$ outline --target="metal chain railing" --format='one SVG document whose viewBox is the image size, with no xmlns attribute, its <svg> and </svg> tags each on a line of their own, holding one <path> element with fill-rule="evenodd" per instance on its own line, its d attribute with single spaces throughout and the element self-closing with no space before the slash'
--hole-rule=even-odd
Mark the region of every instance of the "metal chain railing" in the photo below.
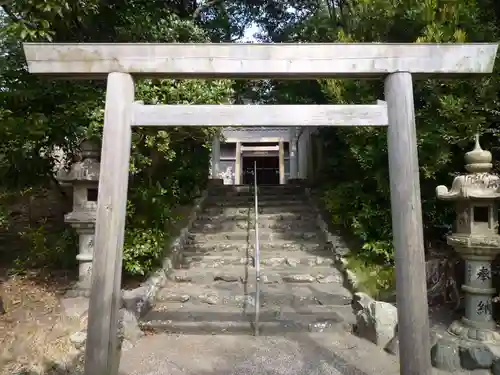
<svg viewBox="0 0 500 375">
<path fill-rule="evenodd" d="M 256 162 L 254 162 L 254 189 L 255 211 L 255 236 L 254 259 L 254 264 L 256 275 L 256 284 L 255 301 L 255 312 L 254 333 L 255 337 L 259 335 L 259 324 L 260 302 L 260 253 L 259 230 L 259 223 L 258 219 L 259 215 L 258 208 L 258 190 L 257 171 Z"/>
</svg>

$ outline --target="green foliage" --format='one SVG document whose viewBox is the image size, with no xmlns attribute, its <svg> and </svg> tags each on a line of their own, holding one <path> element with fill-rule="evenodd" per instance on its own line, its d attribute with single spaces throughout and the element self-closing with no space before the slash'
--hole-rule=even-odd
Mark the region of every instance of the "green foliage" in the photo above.
<svg viewBox="0 0 500 375">
<path fill-rule="evenodd" d="M 15 265 L 17 270 L 21 271 L 32 268 L 40 268 L 51 267 L 63 269 L 73 268 L 77 265 L 76 258 L 78 246 L 78 238 L 75 232 L 70 228 L 59 231 L 50 230 L 42 224 L 35 227 L 27 227 L 24 232 L 19 233 L 21 239 L 25 241 L 29 250 L 23 253 L 15 259 Z"/>
<path fill-rule="evenodd" d="M 450 222 L 449 211 L 443 208 L 436 209 L 435 188 L 439 183 L 451 184 L 450 174 L 463 171 L 463 155 L 471 147 L 474 133 L 478 131 L 483 132 L 497 125 L 487 114 L 487 109 L 495 109 L 497 102 L 498 76 L 485 79 L 444 81 L 428 80 L 416 82 L 414 91 L 417 123 L 417 129 L 424 224 L 428 239 L 436 233 L 436 228 L 446 222 Z M 393 258 L 387 159 L 385 129 L 336 129 L 324 131 L 326 141 L 336 152 L 330 155 L 331 161 L 327 170 L 335 184 L 325 197 L 333 211 L 344 215 L 346 225 L 357 235 L 364 240 L 363 253 L 384 262 L 391 262 Z M 407 1 L 399 0 L 394 7 L 388 7 L 388 1 L 358 1 L 351 14 L 364 21 L 352 24 L 337 35 L 339 40 L 406 42 L 467 42 L 493 40 L 497 29 L 487 20 L 476 2 L 457 2 L 453 7 L 441 2 L 427 2 L 413 3 L 410 8 Z M 372 102 L 383 97 L 381 82 L 322 81 L 324 93 L 333 103 L 358 102 Z M 343 168 L 337 161 L 342 160 Z"/>
<path fill-rule="evenodd" d="M 8 230 L 10 222 L 9 219 L 10 212 L 7 203 L 6 205 L 6 201 L 9 196 L 8 192 L 4 191 L 0 191 L 0 232 L 4 232 Z"/>
<path fill-rule="evenodd" d="M 124 268 L 126 272 L 132 275 L 144 275 L 156 265 L 156 261 L 164 254 L 165 240 L 169 237 L 164 232 L 174 219 L 171 211 L 177 206 L 192 201 L 205 185 L 208 177 L 209 146 L 216 132 L 215 128 L 176 127 L 160 128 L 140 127 L 133 130 L 129 192 L 127 215 L 127 230 L 125 241 Z M 188 104 L 199 103 L 216 104 L 225 102 L 232 93 L 232 83 L 228 81 L 181 80 L 162 80 L 147 80 L 139 82 L 137 86 L 137 98 L 147 104 L 164 103 L 177 103 Z M 92 122 L 86 133 L 87 138 L 99 139 L 102 129 L 104 109 L 93 110 Z"/>
<path fill-rule="evenodd" d="M 157 260 L 158 261 L 164 253 L 166 235 L 164 230 L 154 229 L 137 229 L 133 228 L 126 231 L 125 243 L 123 256 L 124 268 L 127 273 L 131 275 L 145 275 L 156 266 L 158 266 Z"/>
<path fill-rule="evenodd" d="M 166 2 L 159 8 L 157 3 L 142 0 L 107 2 L 96 0 L 80 2 L 23 0 L 0 5 L 5 12 L 0 18 L 4 26 L 1 33 L 0 76 L 0 175 L 3 187 L 14 191 L 28 187 L 46 186 L 54 181 L 53 172 L 55 161 L 53 150 L 58 147 L 70 156 L 78 150 L 77 146 L 84 137 L 100 142 L 103 122 L 105 82 L 53 81 L 27 74 L 20 41 L 91 42 L 207 42 L 214 37 L 199 25 L 209 21 L 203 16 L 208 9 L 201 9 L 202 17 L 196 21 L 193 16 L 198 7 L 194 0 L 180 3 Z M 125 271 L 131 274 L 146 274 L 162 254 L 169 235 L 166 231 L 177 218 L 172 213 L 176 206 L 190 202 L 204 187 L 207 180 L 210 145 L 217 128 L 170 128 L 134 128 L 132 145 L 124 265 Z M 232 81 L 178 80 L 139 80 L 136 85 L 136 98 L 147 103 L 209 103 L 216 104 L 227 102 L 233 94 Z M 62 257 L 62 244 L 48 245 L 50 234 L 41 223 L 40 227 L 27 228 L 23 236 L 43 259 L 54 264 Z M 40 261 L 26 259 L 26 267 Z M 53 247 L 53 255 L 46 254 Z"/>
<path fill-rule="evenodd" d="M 498 41 L 499 8 L 494 1 L 456 1 L 364 0 L 326 1 L 317 6 L 309 6 L 307 15 L 299 20 L 280 19 L 282 30 L 288 30 L 272 40 L 279 41 L 320 42 L 474 42 Z M 429 242 L 437 240 L 446 228 L 444 224 L 453 222 L 452 205 L 439 203 L 435 200 L 435 187 L 440 184 L 450 185 L 454 174 L 463 171 L 463 155 L 472 148 L 473 134 L 483 132 L 482 145 L 496 152 L 493 146 L 498 138 L 498 111 L 499 74 L 497 69 L 494 75 L 483 79 L 429 80 L 415 81 L 414 88 L 425 238 Z M 324 202 L 332 216 L 332 222 L 345 226 L 365 244 L 356 255 L 361 261 L 384 264 L 393 264 L 393 257 L 386 130 L 379 128 L 326 128 L 320 130 L 320 137 L 327 151 L 320 181 Z M 371 103 L 383 98 L 383 81 L 319 80 L 320 93 L 315 85 L 305 82 L 292 86 L 285 82 L 276 82 L 272 94 L 286 103 L 291 96 L 295 102 L 332 103 L 336 104 Z"/>
<path fill-rule="evenodd" d="M 229 0 L 219 2 L 120 0 L 114 1 L 16 0 L 1 5 L 5 13 L 0 18 L 0 175 L 3 187 L 11 191 L 48 184 L 53 178 L 53 150 L 57 146 L 71 155 L 82 138 L 101 138 L 105 82 L 76 82 L 52 81 L 27 74 L 20 41 L 91 42 L 230 42 L 241 36 L 246 27 L 253 22 L 260 26 L 259 39 L 269 42 L 473 42 L 499 41 L 500 3 L 492 0 L 423 1 L 405 0 L 285 0 L 280 2 L 260 0 L 241 1 Z M 169 239 L 168 227 L 176 220 L 173 213 L 176 206 L 189 202 L 206 184 L 210 142 L 216 128 L 162 128 L 136 128 L 133 133 L 127 221 L 125 268 L 131 274 L 146 274 L 163 251 L 161 244 Z M 454 173 L 463 171 L 463 154 L 471 148 L 474 132 L 483 132 L 482 145 L 497 154 L 500 134 L 498 104 L 499 74 L 497 68 L 492 76 L 475 80 L 463 79 L 446 81 L 422 80 L 414 83 L 414 90 L 425 237 L 429 242 L 438 237 L 447 223 L 452 223 L 452 206 L 435 201 L 435 186 L 441 184 L 450 184 Z M 362 261 L 390 265 L 393 259 L 386 135 L 384 128 L 331 128 L 321 130 L 322 145 L 328 150 L 320 183 L 325 202 L 334 223 L 343 225 L 363 241 L 364 246 L 356 256 Z M 311 80 L 302 82 L 269 80 L 244 84 L 229 81 L 173 80 L 141 80 L 137 85 L 137 99 L 150 103 L 224 103 L 243 94 L 257 101 L 271 103 L 370 103 L 383 98 L 383 81 Z"/>
<path fill-rule="evenodd" d="M 351 271 L 355 273 L 358 284 L 358 289 L 362 292 L 366 293 L 376 299 L 381 300 L 389 300 L 393 298 L 396 284 L 394 267 L 383 265 L 379 265 L 370 260 L 366 261 L 362 259 L 363 256 L 357 253 L 353 253 L 348 260 L 348 266 Z"/>
</svg>

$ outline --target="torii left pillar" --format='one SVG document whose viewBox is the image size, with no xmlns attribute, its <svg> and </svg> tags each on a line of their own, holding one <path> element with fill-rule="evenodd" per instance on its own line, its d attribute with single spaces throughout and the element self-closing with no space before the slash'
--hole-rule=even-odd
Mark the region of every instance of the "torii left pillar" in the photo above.
<svg viewBox="0 0 500 375">
<path fill-rule="evenodd" d="M 120 349 L 118 338 L 118 316 L 121 299 L 122 249 L 123 249 L 131 143 L 134 94 L 134 81 L 132 75 L 125 73 L 114 72 L 108 74 L 104 120 L 100 174 L 98 193 L 97 222 L 95 237 L 95 248 L 99 250 L 95 252 L 93 263 L 92 288 L 89 305 L 89 316 L 99 318 L 89 319 L 85 355 L 85 375 L 109 375 L 118 373 Z"/>
</svg>

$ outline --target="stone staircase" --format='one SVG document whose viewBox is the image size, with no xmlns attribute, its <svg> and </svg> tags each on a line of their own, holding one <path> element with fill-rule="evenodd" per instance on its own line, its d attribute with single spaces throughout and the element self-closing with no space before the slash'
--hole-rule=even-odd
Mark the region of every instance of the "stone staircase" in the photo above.
<svg viewBox="0 0 500 375">
<path fill-rule="evenodd" d="M 169 283 L 158 293 L 156 306 L 141 320 L 141 327 L 148 331 L 193 334 L 252 334 L 255 315 L 255 296 L 256 276 L 254 264 L 255 224 L 253 191 L 245 186 L 221 186 L 211 190 L 203 211 L 193 226 L 188 243 L 184 249 L 182 268 L 174 270 L 169 276 Z M 297 186 L 280 186 L 259 187 L 259 232 L 261 257 L 260 328 L 261 335 L 280 335 L 289 332 L 303 332 L 350 331 L 354 320 L 351 305 L 351 294 L 344 288 L 342 274 L 334 267 L 332 254 L 316 225 L 316 213 L 307 199 L 304 189 Z"/>
</svg>

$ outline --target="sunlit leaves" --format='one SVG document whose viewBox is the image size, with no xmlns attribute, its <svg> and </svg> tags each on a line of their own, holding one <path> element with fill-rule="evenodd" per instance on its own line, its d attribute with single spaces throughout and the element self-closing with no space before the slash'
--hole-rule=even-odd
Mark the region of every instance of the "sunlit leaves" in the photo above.
<svg viewBox="0 0 500 375">
<path fill-rule="evenodd" d="M 213 39 L 214 32 L 200 27 L 203 22 L 194 22 L 192 15 L 194 2 L 155 2 L 140 0 L 121 0 L 110 2 L 99 0 L 16 0 L 2 4 L 4 12 L 0 14 L 1 29 L 0 60 L 0 174 L 2 184 L 16 190 L 24 186 L 37 186 L 51 181 L 54 160 L 50 151 L 57 147 L 71 154 L 84 137 L 100 142 L 104 117 L 105 81 L 54 81 L 37 77 L 27 73 L 20 41 L 88 42 L 206 42 Z M 150 128 L 133 128 L 127 224 L 128 231 L 124 256 L 126 269 L 131 273 L 146 273 L 154 262 L 154 258 L 162 254 L 164 242 L 168 236 L 167 227 L 175 218 L 172 212 L 175 206 L 189 202 L 203 187 L 207 179 L 209 148 L 216 128 L 171 127 L 166 129 Z M 226 103 L 232 96 L 232 81 L 137 80 L 136 98 L 149 104 L 162 103 Z"/>
<path fill-rule="evenodd" d="M 384 0 L 368 0 L 332 1 L 324 0 L 321 4 L 333 4 L 334 9 L 323 6 L 315 8 L 311 6 L 312 14 L 303 21 L 278 18 L 269 23 L 284 22 L 294 23 L 281 26 L 282 30 L 293 30 L 293 33 L 285 32 L 274 41 L 283 41 L 318 42 L 405 42 L 433 43 L 497 41 L 499 36 L 496 2 L 488 1 Z M 498 108 L 499 74 L 496 68 L 496 74 L 487 79 L 433 80 L 415 81 L 414 87 L 423 210 L 426 229 L 443 224 L 447 213 L 442 207 L 436 211 L 435 185 L 451 183 L 451 174 L 463 171 L 463 154 L 470 149 L 474 133 L 478 131 L 485 134 L 483 141 L 484 147 L 494 148 L 500 132 Z M 386 130 L 366 128 L 352 129 L 321 129 L 321 138 L 327 151 L 323 180 L 326 186 L 325 201 L 336 223 L 343 223 L 367 243 L 363 251 L 378 257 L 392 254 L 390 248 L 391 230 L 386 138 Z M 373 103 L 378 99 L 383 99 L 383 81 L 320 80 L 325 100 L 335 104 L 360 103 Z M 305 82 L 289 91 L 291 86 L 279 84 L 275 88 L 281 98 L 293 97 L 297 102 L 305 102 L 318 95 Z"/>
</svg>

